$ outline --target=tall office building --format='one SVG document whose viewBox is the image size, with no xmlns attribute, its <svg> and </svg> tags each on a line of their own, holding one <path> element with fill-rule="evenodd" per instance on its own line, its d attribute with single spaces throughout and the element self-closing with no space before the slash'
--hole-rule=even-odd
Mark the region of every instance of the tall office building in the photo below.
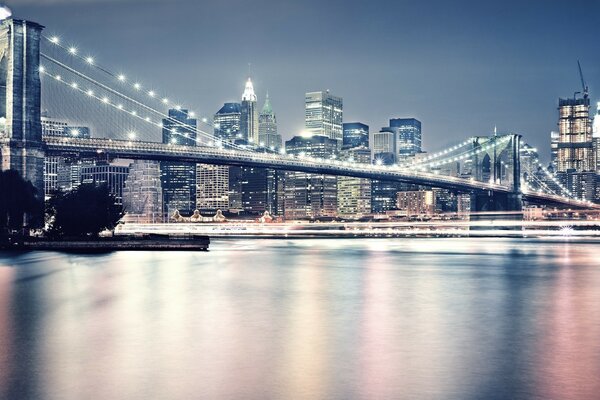
<svg viewBox="0 0 600 400">
<path fill-rule="evenodd" d="M 338 215 L 342 217 L 353 218 L 358 218 L 371 213 L 371 179 L 341 176 L 337 177 L 337 207 Z M 340 159 L 346 160 L 352 163 L 367 164 L 371 164 L 371 150 L 367 147 L 362 146 L 340 151 Z"/>
<path fill-rule="evenodd" d="M 259 115 L 259 122 L 258 126 L 259 132 L 259 144 L 264 147 L 276 149 L 280 149 L 282 145 L 282 139 L 277 130 L 277 123 L 275 114 L 272 109 L 270 101 L 269 95 L 267 92 L 264 105 Z"/>
<path fill-rule="evenodd" d="M 597 111 L 594 117 L 593 128 L 593 144 L 594 162 L 596 173 L 600 174 L 600 101 L 597 104 Z M 598 184 L 598 189 L 600 192 L 600 184 Z M 600 198 L 598 195 L 597 198 Z"/>
<path fill-rule="evenodd" d="M 258 144 L 259 140 L 258 127 L 258 119 L 257 98 L 255 94 L 252 82 L 248 77 L 242 97 L 241 107 L 240 128 L 240 132 L 243 140 L 245 140 L 249 143 L 253 143 Z"/>
<path fill-rule="evenodd" d="M 392 158 L 391 164 L 396 160 L 396 131 L 390 128 L 384 127 L 378 132 L 374 133 L 373 138 L 373 154 L 376 158 L 379 155 L 385 154 L 387 156 L 383 156 L 387 159 Z"/>
<path fill-rule="evenodd" d="M 592 201 L 596 200 L 596 183 L 597 179 L 593 148 L 592 127 L 592 121 L 590 117 L 590 101 L 586 90 L 582 98 L 559 99 L 559 120 L 558 124 L 559 132 L 557 175 L 560 182 L 570 190 L 575 198 Z"/>
<path fill-rule="evenodd" d="M 159 223 L 163 221 L 163 208 L 162 204 L 163 198 L 162 194 L 160 165 L 157 161 L 135 160 L 129 167 L 129 173 L 124 185 L 123 192 L 123 209 L 126 214 L 125 218 L 129 221 L 139 223 Z"/>
<path fill-rule="evenodd" d="M 287 220 L 320 218 L 325 217 L 335 217 L 337 212 L 337 182 L 335 176 L 297 172 L 285 172 L 285 181 L 284 215 Z M 296 136 L 285 143 L 286 153 L 302 156 L 329 158 L 337 152 L 339 141 L 325 136 L 316 135 L 317 136 Z"/>
<path fill-rule="evenodd" d="M 592 127 L 589 113 L 590 105 L 589 99 L 586 94 L 583 98 L 559 99 L 559 120 L 558 124 L 559 130 L 558 159 L 558 172 L 580 172 L 592 170 Z"/>
<path fill-rule="evenodd" d="M 163 195 L 163 205 L 165 216 L 172 216 L 176 209 L 183 215 L 191 215 L 195 209 L 196 201 L 196 164 L 183 162 L 170 162 L 161 162 L 161 183 Z M 163 119 L 163 143 L 169 143 L 188 146 L 196 146 L 196 131 L 197 121 L 189 117 L 187 109 L 171 109 L 168 113 L 168 118 Z"/>
<path fill-rule="evenodd" d="M 369 148 L 369 126 L 365 124 L 358 122 L 353 122 L 351 123 L 343 123 L 343 148 L 353 148 L 362 146 Z"/>
<path fill-rule="evenodd" d="M 415 155 L 421 152 L 422 141 L 421 122 L 414 118 L 398 118 L 389 120 L 389 127 L 396 131 L 397 136 L 396 143 L 398 160 L 402 160 Z"/>
<path fill-rule="evenodd" d="M 230 167 L 226 166 L 206 164 L 197 164 L 196 181 L 197 186 L 196 191 L 197 196 L 196 201 L 197 209 L 201 212 L 206 212 L 213 213 L 218 210 L 227 211 L 229 208 L 229 173 Z"/>
<path fill-rule="evenodd" d="M 241 107 L 240 103 L 224 103 L 224 105 L 215 113 L 213 118 L 214 134 L 215 138 L 225 141 L 234 142 L 239 139 L 241 139 L 240 129 L 241 119 Z"/>
<path fill-rule="evenodd" d="M 558 152 L 560 137 L 559 132 L 555 131 L 552 131 L 550 135 L 551 141 L 551 165 L 554 171 L 557 171 L 558 167 Z"/>
<path fill-rule="evenodd" d="M 343 141 L 343 101 L 341 97 L 333 96 L 327 91 L 319 91 L 306 93 L 305 98 L 305 128 L 307 132 L 312 135 L 323 136 L 338 141 L 338 149 L 341 148 Z"/>
<path fill-rule="evenodd" d="M 119 205 L 123 205 L 123 191 L 125 180 L 127 179 L 129 172 L 129 167 L 127 166 L 117 165 L 105 163 L 98 163 L 95 165 L 85 165 L 80 168 L 80 175 L 81 183 L 85 183 L 106 184 L 111 192 L 115 197 L 115 204 Z"/>
</svg>

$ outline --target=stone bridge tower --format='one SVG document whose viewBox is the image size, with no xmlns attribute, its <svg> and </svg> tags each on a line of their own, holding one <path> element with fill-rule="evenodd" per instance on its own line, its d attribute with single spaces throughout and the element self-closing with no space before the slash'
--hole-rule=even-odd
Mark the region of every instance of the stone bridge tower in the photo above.
<svg viewBox="0 0 600 400">
<path fill-rule="evenodd" d="M 0 22 L 0 166 L 2 170 L 12 169 L 17 171 L 37 189 L 37 196 L 42 201 L 44 197 L 44 185 L 43 181 L 44 165 L 44 150 L 42 140 L 41 115 L 41 89 L 39 72 L 40 58 L 40 42 L 43 26 L 33 22 L 9 18 Z"/>
</svg>

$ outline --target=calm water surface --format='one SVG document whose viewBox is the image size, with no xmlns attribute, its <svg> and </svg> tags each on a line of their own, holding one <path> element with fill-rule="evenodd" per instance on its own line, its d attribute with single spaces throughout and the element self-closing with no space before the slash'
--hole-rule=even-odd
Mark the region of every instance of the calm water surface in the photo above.
<svg viewBox="0 0 600 400">
<path fill-rule="evenodd" d="M 600 399 L 600 243 L 497 239 L 308 239 L 304 240 L 214 240 L 209 253 L 114 252 L 95 256 L 44 252 L 20 254 L 0 253 L 0 399 L 509 399 Z"/>
</svg>

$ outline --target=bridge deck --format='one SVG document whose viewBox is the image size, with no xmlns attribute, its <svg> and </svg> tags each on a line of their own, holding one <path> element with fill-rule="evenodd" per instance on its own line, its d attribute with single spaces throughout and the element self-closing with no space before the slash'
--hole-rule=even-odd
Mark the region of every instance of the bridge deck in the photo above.
<svg viewBox="0 0 600 400">
<path fill-rule="evenodd" d="M 497 193 L 513 193 L 508 186 L 443 175 L 394 166 L 360 164 L 337 160 L 235 150 L 202 146 L 187 146 L 139 141 L 132 141 L 98 138 L 74 138 L 45 136 L 44 140 L 47 154 L 58 154 L 73 153 L 83 156 L 102 156 L 132 159 L 146 159 L 160 161 L 173 161 L 222 165 L 261 167 L 292 171 L 403 182 L 460 191 L 479 191 Z M 535 201 L 569 206 L 575 208 L 600 208 L 598 205 L 533 191 L 522 191 L 523 200 Z"/>
</svg>

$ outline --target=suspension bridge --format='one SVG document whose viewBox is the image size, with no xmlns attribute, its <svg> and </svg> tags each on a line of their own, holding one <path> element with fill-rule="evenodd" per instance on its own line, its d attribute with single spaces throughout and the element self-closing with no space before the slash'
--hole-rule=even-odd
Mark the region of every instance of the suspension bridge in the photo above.
<svg viewBox="0 0 600 400">
<path fill-rule="evenodd" d="M 365 164 L 332 158 L 316 158 L 301 154 L 287 154 L 282 150 L 261 147 L 259 143 L 243 145 L 221 141 L 213 135 L 213 127 L 208 117 L 198 118 L 204 128 L 174 119 L 164 112 L 164 108 L 183 108 L 166 97 L 100 64 L 92 56 L 83 55 L 75 46 L 65 46 L 59 37 L 43 35 L 43 26 L 28 21 L 9 19 L 0 24 L 0 85 L 6 85 L 6 92 L 1 102 L 4 106 L 6 125 L 0 135 L 0 158 L 2 169 L 17 169 L 43 193 L 43 173 L 44 157 L 53 155 L 105 159 L 139 159 L 272 168 L 282 170 L 403 182 L 472 194 L 472 211 L 520 211 L 524 202 L 571 209 L 593 208 L 600 209 L 600 205 L 578 199 L 535 159 L 548 182 L 540 182 L 534 189 L 521 184 L 521 155 L 529 150 L 517 134 L 482 137 L 474 137 L 415 161 L 391 165 Z M 126 118 L 139 128 L 135 131 L 122 129 L 119 125 L 109 134 L 88 138 L 73 136 L 42 136 L 41 124 L 42 90 L 45 94 L 60 89 L 59 99 L 51 100 L 54 106 L 68 103 L 98 108 L 107 113 L 105 119 L 119 122 Z M 471 162 L 474 172 L 469 178 L 440 174 L 441 167 L 456 162 Z M 153 142 L 151 134 L 166 129 L 185 143 L 192 138 L 196 146 L 182 145 L 176 139 L 168 143 Z M 487 163 L 488 174 L 481 173 L 483 163 Z M 145 136 L 136 132 L 149 132 Z M 171 123 L 167 128 L 163 121 Z"/>
</svg>

